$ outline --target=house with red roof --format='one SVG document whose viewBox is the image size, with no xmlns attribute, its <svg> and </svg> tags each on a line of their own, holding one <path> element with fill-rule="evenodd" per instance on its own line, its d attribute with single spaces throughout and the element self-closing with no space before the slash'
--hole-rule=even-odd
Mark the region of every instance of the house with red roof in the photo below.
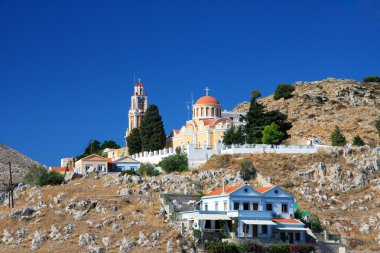
<svg viewBox="0 0 380 253">
<path fill-rule="evenodd" d="M 180 216 L 185 225 L 191 229 L 198 230 L 204 235 L 208 233 L 223 232 L 222 234 L 226 234 L 230 233 L 233 237 L 252 239 L 253 238 L 265 240 L 281 240 L 288 243 L 304 243 L 306 239 L 306 233 L 307 229 L 302 221 L 294 218 L 294 196 L 277 186 L 253 188 L 245 183 L 245 185 L 223 186 L 215 189 L 201 198 L 198 210 L 180 213 Z"/>
</svg>

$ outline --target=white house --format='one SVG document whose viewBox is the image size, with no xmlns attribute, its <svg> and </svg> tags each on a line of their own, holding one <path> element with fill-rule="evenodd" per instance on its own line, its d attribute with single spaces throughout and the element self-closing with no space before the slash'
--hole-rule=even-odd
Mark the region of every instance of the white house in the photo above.
<svg viewBox="0 0 380 253">
<path fill-rule="evenodd" d="M 186 225 L 192 229 L 201 231 L 202 234 L 222 231 L 226 234 L 230 233 L 234 236 L 241 238 L 275 239 L 279 239 L 289 243 L 301 243 L 305 242 L 306 234 L 306 230 L 305 226 L 301 221 L 294 218 L 294 196 L 277 186 L 253 188 L 248 185 L 240 185 L 234 186 L 220 187 L 201 198 L 199 210 L 181 213 L 181 219 L 189 224 Z"/>
<path fill-rule="evenodd" d="M 124 156 L 120 158 L 113 161 L 116 165 L 116 169 L 114 169 L 118 172 L 123 171 L 137 171 L 140 167 L 140 162 L 136 160 L 129 156 Z"/>
</svg>

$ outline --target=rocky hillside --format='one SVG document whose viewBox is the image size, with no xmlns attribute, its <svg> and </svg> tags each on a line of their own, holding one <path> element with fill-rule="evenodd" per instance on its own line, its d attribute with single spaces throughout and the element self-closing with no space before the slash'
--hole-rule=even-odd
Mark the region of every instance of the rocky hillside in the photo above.
<svg viewBox="0 0 380 253">
<path fill-rule="evenodd" d="M 3 144 L 0 144 L 0 191 L 4 190 L 8 184 L 9 176 L 9 167 L 8 162 L 11 162 L 12 168 L 12 176 L 13 182 L 17 184 L 17 183 L 21 182 L 23 178 L 27 172 L 30 167 L 34 165 L 40 165 L 39 163 L 26 156 L 11 148 Z"/>
<path fill-rule="evenodd" d="M 15 190 L 16 206 L 11 211 L 7 206 L 7 199 L 4 195 L 0 195 L 0 240 L 0 252 L 29 252 L 34 249 L 40 252 L 129 252 L 166 252 L 170 253 L 179 252 L 191 252 L 192 243 L 191 239 L 180 237 L 180 226 L 168 218 L 159 198 L 159 193 L 195 193 L 220 185 L 220 178 L 227 177 L 232 185 L 244 183 L 239 174 L 233 173 L 228 173 L 223 169 L 194 173 L 172 174 L 155 177 L 144 177 L 125 175 L 89 175 L 83 178 L 73 180 L 63 185 L 41 187 L 43 188 L 19 185 Z M 183 204 L 175 203 L 177 207 Z"/>
<path fill-rule="evenodd" d="M 291 138 L 288 143 L 304 143 L 308 137 L 318 137 L 325 143 L 330 143 L 329 137 L 335 126 L 339 126 L 342 130 L 348 141 L 351 141 L 353 136 L 358 134 L 368 143 L 377 145 L 380 141 L 374 125 L 375 120 L 380 116 L 380 83 L 365 83 L 347 79 L 340 79 L 328 78 L 324 80 L 311 82 L 298 82 L 294 83 L 295 90 L 292 98 L 285 100 L 284 99 L 274 100 L 272 95 L 259 100 L 266 105 L 268 109 L 278 109 L 288 115 L 289 119 L 293 124 L 293 128 L 290 130 Z M 234 111 L 247 111 L 249 107 L 249 103 L 245 102 L 235 107 Z"/>
</svg>

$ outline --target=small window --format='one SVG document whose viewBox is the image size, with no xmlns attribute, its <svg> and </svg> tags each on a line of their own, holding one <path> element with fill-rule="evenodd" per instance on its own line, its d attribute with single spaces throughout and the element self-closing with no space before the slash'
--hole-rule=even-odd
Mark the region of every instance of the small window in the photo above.
<svg viewBox="0 0 380 253">
<path fill-rule="evenodd" d="M 243 210 L 249 210 L 249 203 L 245 202 L 243 204 Z"/>
<path fill-rule="evenodd" d="M 227 211 L 227 202 L 224 202 L 224 211 Z"/>
<path fill-rule="evenodd" d="M 273 207 L 271 203 L 267 203 L 266 206 L 266 210 L 268 211 L 272 211 L 273 209 Z"/>
<path fill-rule="evenodd" d="M 267 234 L 268 233 L 268 229 L 267 225 L 262 225 L 262 234 Z"/>
<path fill-rule="evenodd" d="M 215 203 L 215 211 L 218 211 L 218 203 Z"/>
<path fill-rule="evenodd" d="M 208 211 L 208 206 L 209 205 L 205 204 L 205 210 Z"/>
<path fill-rule="evenodd" d="M 206 220 L 205 223 L 205 228 L 207 229 L 211 229 L 211 220 Z"/>
<path fill-rule="evenodd" d="M 258 203 L 253 203 L 253 210 L 258 210 Z"/>
<path fill-rule="evenodd" d="M 215 222 L 215 229 L 221 229 L 221 221 L 217 220 Z"/>
<path fill-rule="evenodd" d="M 239 210 L 239 202 L 234 202 L 234 210 Z"/>
<path fill-rule="evenodd" d="M 244 192 L 247 193 L 248 191 L 247 187 L 246 189 L 245 187 Z"/>
<path fill-rule="evenodd" d="M 297 241 L 301 241 L 301 234 L 298 232 L 296 232 L 295 235 L 295 240 Z"/>
<path fill-rule="evenodd" d="M 283 213 L 287 213 L 288 211 L 288 205 L 286 204 L 282 204 L 282 211 Z"/>
</svg>

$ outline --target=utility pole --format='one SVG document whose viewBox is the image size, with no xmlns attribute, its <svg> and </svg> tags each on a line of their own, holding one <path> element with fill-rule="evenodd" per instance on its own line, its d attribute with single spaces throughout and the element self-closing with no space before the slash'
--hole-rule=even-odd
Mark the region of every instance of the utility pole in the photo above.
<svg viewBox="0 0 380 253">
<path fill-rule="evenodd" d="M 9 186 L 8 191 L 9 189 L 8 198 L 8 203 L 9 201 L 8 205 L 10 209 L 12 204 L 12 208 L 14 208 L 14 200 L 13 196 L 12 181 L 12 174 L 11 163 L 9 160 Z"/>
</svg>

